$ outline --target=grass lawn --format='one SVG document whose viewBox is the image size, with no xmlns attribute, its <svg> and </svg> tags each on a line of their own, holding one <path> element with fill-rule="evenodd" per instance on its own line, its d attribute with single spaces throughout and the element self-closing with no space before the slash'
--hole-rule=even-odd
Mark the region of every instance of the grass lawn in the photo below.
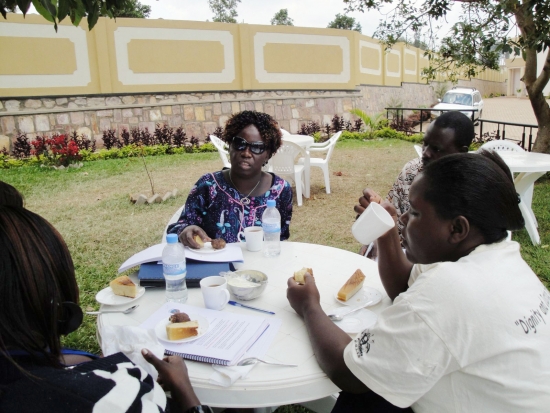
<svg viewBox="0 0 550 413">
<path fill-rule="evenodd" d="M 129 202 L 129 195 L 137 192 L 150 193 L 151 188 L 141 159 L 135 158 L 88 162 L 83 168 L 58 171 L 45 168 L 26 167 L 0 171 L 0 179 L 13 185 L 23 193 L 27 208 L 45 217 L 59 230 L 69 247 L 75 264 L 82 306 L 86 310 L 98 309 L 94 296 L 116 276 L 119 265 L 134 253 L 159 242 L 167 221 L 184 202 L 191 187 L 203 173 L 220 170 L 221 162 L 217 153 L 204 153 L 147 157 L 147 165 L 153 176 L 156 191 L 162 193 L 176 188 L 180 191 L 178 197 L 162 204 L 135 206 Z M 326 194 L 320 168 L 312 168 L 311 198 L 301 207 L 295 205 L 291 228 L 291 241 L 322 244 L 357 252 L 360 246 L 352 237 L 350 229 L 355 217 L 353 209 L 364 188 L 368 186 L 382 194 L 386 194 L 403 165 L 417 155 L 412 144 L 404 141 L 387 140 L 365 142 L 345 141 L 338 144 L 331 161 L 331 194 Z M 533 247 L 525 230 L 514 233 L 513 238 L 521 244 L 523 257 L 546 285 L 550 285 L 550 185 L 548 174 L 536 182 L 533 201 L 533 208 L 538 221 L 542 244 Z M 83 326 L 67 338 L 63 344 L 93 352 L 100 352 L 96 340 L 95 317 L 86 316 Z M 282 407 L 281 412 L 298 411 Z"/>
</svg>

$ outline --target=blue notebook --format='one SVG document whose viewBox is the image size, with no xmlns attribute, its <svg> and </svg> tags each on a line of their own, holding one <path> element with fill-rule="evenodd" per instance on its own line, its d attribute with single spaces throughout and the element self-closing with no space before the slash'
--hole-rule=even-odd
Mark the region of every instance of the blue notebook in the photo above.
<svg viewBox="0 0 550 413">
<path fill-rule="evenodd" d="M 219 275 L 220 272 L 226 272 L 231 270 L 229 262 L 205 262 L 186 259 L 187 274 L 186 278 L 187 288 L 196 288 L 200 287 L 200 280 L 208 276 Z M 148 287 L 164 287 L 165 283 L 162 270 L 162 264 L 155 262 L 141 264 L 138 276 L 141 286 Z"/>
</svg>

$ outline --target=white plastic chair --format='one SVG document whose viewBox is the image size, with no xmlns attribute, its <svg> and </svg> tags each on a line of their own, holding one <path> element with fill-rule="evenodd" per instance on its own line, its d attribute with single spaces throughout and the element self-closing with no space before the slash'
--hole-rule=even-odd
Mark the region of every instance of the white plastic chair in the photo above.
<svg viewBox="0 0 550 413">
<path fill-rule="evenodd" d="M 232 168 L 229 160 L 229 153 L 227 149 L 227 144 L 223 141 L 217 137 L 213 135 L 210 135 L 210 139 L 212 143 L 216 148 L 224 165 L 224 167 L 228 168 Z"/>
<path fill-rule="evenodd" d="M 479 149 L 492 150 L 497 151 L 512 151 L 523 152 L 524 150 L 522 147 L 513 142 L 505 140 L 493 140 L 483 144 Z"/>
<path fill-rule="evenodd" d="M 509 151 L 524 152 L 523 148 L 517 144 L 513 142 L 505 140 L 495 140 L 484 143 L 478 150 L 492 150 L 498 152 L 505 151 Z M 532 220 L 532 224 L 536 227 L 538 227 L 538 223 L 531 208 L 530 208 L 532 201 L 534 186 L 534 184 L 529 187 L 522 197 L 521 202 L 528 206 L 524 211 L 529 211 L 529 215 Z M 523 174 L 519 174 L 515 179 L 516 181 L 522 178 Z M 520 208 L 524 213 L 523 206 L 520 202 Z M 526 227 L 530 224 L 526 221 Z"/>
<path fill-rule="evenodd" d="M 270 169 L 273 173 L 287 180 L 292 180 L 296 187 L 296 195 L 298 207 L 302 205 L 302 193 L 305 186 L 305 168 L 309 167 L 309 158 L 305 149 L 292 142 L 286 141 L 283 140 L 282 145 L 269 161 Z M 305 158 L 307 162 L 301 164 L 297 163 L 299 157 Z"/>
<path fill-rule="evenodd" d="M 281 133 L 284 135 L 291 135 L 290 132 L 289 132 L 282 128 L 280 128 Z"/>
<path fill-rule="evenodd" d="M 417 153 L 419 158 L 422 158 L 422 146 L 417 144 L 416 145 L 415 143 L 414 148 Z"/>
<path fill-rule="evenodd" d="M 318 167 L 322 169 L 324 176 L 325 186 L 327 194 L 330 194 L 330 177 L 328 165 L 330 159 L 334 150 L 336 144 L 342 133 L 341 131 L 335 134 L 328 140 L 322 143 L 315 143 L 310 146 L 309 150 L 310 154 L 313 153 L 321 153 L 326 152 L 325 158 L 310 158 L 310 167 Z M 301 158 L 298 162 L 303 165 L 305 158 Z"/>
<path fill-rule="evenodd" d="M 184 205 L 183 205 L 174 213 L 168 222 L 165 228 L 162 236 L 161 243 L 166 243 L 166 238 L 167 232 L 169 225 L 176 223 L 181 215 L 184 209 Z"/>
</svg>

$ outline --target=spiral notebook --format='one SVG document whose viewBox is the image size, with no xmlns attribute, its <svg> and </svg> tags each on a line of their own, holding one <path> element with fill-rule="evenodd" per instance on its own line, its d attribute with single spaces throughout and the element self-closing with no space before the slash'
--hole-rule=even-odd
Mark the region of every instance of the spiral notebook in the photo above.
<svg viewBox="0 0 550 413">
<path fill-rule="evenodd" d="M 220 365 L 229 366 L 236 364 L 242 357 L 259 339 L 269 328 L 273 329 L 269 335 L 273 338 L 280 324 L 280 320 L 273 319 L 272 321 L 259 316 L 241 314 L 224 311 L 216 311 L 189 305 L 169 302 L 165 304 L 144 322 L 141 327 L 147 329 L 154 329 L 160 322 L 169 318 L 174 309 L 189 314 L 192 321 L 194 314 L 207 319 L 209 326 L 208 330 L 196 340 L 184 343 L 175 343 L 159 340 L 165 348 L 165 354 L 178 355 L 186 359 Z"/>
</svg>

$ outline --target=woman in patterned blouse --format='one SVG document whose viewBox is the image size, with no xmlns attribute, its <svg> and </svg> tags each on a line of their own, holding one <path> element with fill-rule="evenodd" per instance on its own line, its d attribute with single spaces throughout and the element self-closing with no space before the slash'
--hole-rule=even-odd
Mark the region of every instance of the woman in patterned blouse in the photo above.
<svg viewBox="0 0 550 413">
<path fill-rule="evenodd" d="M 205 242 L 219 237 L 230 243 L 239 241 L 238 233 L 251 226 L 262 226 L 261 217 L 266 208 L 267 200 L 274 199 L 281 216 L 281 241 L 289 238 L 289 227 L 292 214 L 292 194 L 290 185 L 283 179 L 271 173 L 263 172 L 262 168 L 281 145 L 281 132 L 275 120 L 267 114 L 253 111 L 244 111 L 234 115 L 228 120 L 222 138 L 229 146 L 231 168 L 203 175 L 191 189 L 182 214 L 177 222 L 169 227 L 168 233 L 176 233 L 183 244 L 192 248 L 200 248 L 193 238 L 197 235 Z"/>
</svg>

